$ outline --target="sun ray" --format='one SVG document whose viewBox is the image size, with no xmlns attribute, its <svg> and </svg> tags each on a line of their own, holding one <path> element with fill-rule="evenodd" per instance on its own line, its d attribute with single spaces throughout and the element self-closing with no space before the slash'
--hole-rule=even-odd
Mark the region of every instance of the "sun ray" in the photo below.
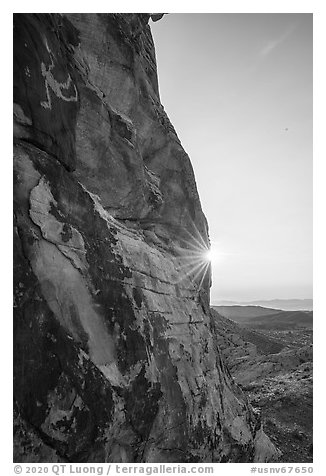
<svg viewBox="0 0 326 476">
<path fill-rule="evenodd" d="M 186 267 L 181 267 L 181 268 L 183 271 L 182 275 L 180 279 L 182 280 L 185 277 L 192 275 L 197 272 L 197 270 L 201 271 L 205 266 L 205 264 L 203 263 L 199 263 L 190 267 L 188 266 L 189 269 L 186 269 Z"/>
<path fill-rule="evenodd" d="M 177 255 L 179 256 L 178 265 L 179 274 L 175 284 L 182 282 L 184 280 L 191 280 L 199 291 L 207 277 L 210 283 L 210 278 L 212 266 L 218 262 L 221 258 L 223 253 L 220 252 L 218 244 L 213 241 L 207 242 L 194 223 L 193 222 L 190 229 L 183 229 L 183 235 L 180 239 L 177 249 Z"/>
<path fill-rule="evenodd" d="M 193 281 L 196 282 L 197 278 L 202 277 L 200 281 L 199 287 L 200 287 L 206 275 L 209 265 L 210 264 L 206 261 L 201 260 L 200 262 L 194 263 L 190 263 L 181 266 L 181 276 L 179 280 L 178 279 L 176 284 L 181 282 L 185 279 L 191 276 Z"/>
<path fill-rule="evenodd" d="M 185 229 L 186 233 L 195 244 L 190 241 L 187 241 L 185 238 L 184 241 L 188 244 L 186 245 L 191 245 L 196 249 L 202 249 L 207 248 L 207 244 L 205 242 L 203 238 L 199 233 L 196 227 L 195 228 L 196 232 L 198 233 L 199 239 L 199 240 L 187 230 L 186 231 Z"/>
</svg>

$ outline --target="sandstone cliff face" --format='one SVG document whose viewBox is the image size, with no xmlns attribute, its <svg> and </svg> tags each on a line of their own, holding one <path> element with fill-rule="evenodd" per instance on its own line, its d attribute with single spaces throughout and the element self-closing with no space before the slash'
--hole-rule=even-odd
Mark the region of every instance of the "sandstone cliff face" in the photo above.
<svg viewBox="0 0 326 476">
<path fill-rule="evenodd" d="M 14 333 L 15 461 L 170 462 L 216 462 L 263 461 L 275 457 L 275 449 L 261 431 L 258 420 L 225 369 L 212 333 L 209 300 L 210 273 L 201 255 L 208 245 L 207 224 L 201 209 L 191 164 L 159 100 L 154 47 L 146 14 L 16 14 L 14 20 L 14 250 Z"/>
</svg>

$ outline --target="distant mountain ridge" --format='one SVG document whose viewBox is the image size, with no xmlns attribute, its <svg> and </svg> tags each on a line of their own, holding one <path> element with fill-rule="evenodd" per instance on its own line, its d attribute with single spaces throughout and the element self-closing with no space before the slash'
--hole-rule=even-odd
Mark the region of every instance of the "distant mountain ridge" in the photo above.
<svg viewBox="0 0 326 476">
<path fill-rule="evenodd" d="M 213 309 L 215 309 L 223 316 L 238 322 L 238 317 L 240 322 L 249 318 L 271 315 L 281 312 L 283 312 L 279 309 L 266 308 L 261 306 L 247 305 L 249 306 L 241 305 L 226 305 L 224 306 L 212 306 Z"/>
<path fill-rule="evenodd" d="M 299 327 L 312 328 L 313 324 L 313 311 L 287 311 L 276 309 L 266 308 L 259 306 L 238 306 L 212 306 L 212 309 L 216 310 L 219 314 L 244 326 L 254 329 L 279 329 L 277 330 L 293 329 Z"/>
<path fill-rule="evenodd" d="M 239 301 L 224 300 L 216 301 L 210 305 L 214 306 L 261 306 L 265 308 L 272 308 L 278 310 L 294 311 L 303 310 L 313 310 L 313 299 L 272 299 L 270 300 L 266 300 L 246 301 L 248 302 L 243 301 L 239 302 Z"/>
</svg>

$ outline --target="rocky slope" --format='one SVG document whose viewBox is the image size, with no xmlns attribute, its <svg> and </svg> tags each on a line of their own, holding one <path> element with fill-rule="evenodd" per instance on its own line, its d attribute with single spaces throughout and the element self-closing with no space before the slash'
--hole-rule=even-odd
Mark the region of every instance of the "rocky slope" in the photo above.
<svg viewBox="0 0 326 476">
<path fill-rule="evenodd" d="M 210 271 L 201 254 L 208 245 L 207 223 L 201 209 L 191 164 L 160 102 L 154 48 L 149 25 L 150 14 L 15 14 L 14 19 L 14 310 L 15 461 L 130 462 L 229 462 L 274 460 L 278 452 L 261 430 L 259 420 L 223 365 L 213 333 L 209 306 Z"/>
<path fill-rule="evenodd" d="M 261 413 L 262 421 L 267 434 L 282 452 L 281 461 L 287 463 L 292 462 L 303 463 L 312 461 L 313 431 L 313 382 L 312 375 L 313 367 L 312 363 L 313 357 L 312 344 L 306 345 L 300 345 L 300 341 L 293 333 L 286 339 L 279 341 L 260 332 L 249 330 L 222 316 L 212 309 L 215 333 L 219 347 L 233 377 L 247 395 L 251 404 Z M 272 319 L 271 325 L 279 325 L 278 321 Z M 285 312 L 285 321 L 287 316 Z"/>
</svg>

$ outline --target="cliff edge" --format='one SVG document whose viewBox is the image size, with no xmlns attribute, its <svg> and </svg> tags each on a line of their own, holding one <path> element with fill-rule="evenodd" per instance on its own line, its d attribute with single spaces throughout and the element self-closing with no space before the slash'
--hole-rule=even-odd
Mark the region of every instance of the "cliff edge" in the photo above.
<svg viewBox="0 0 326 476">
<path fill-rule="evenodd" d="M 191 164 L 160 102 L 154 47 L 149 25 L 150 14 L 14 14 L 14 412 L 14 461 L 19 462 L 241 462 L 274 460 L 278 452 L 261 430 L 259 421 L 222 362 L 212 328 L 209 306 L 210 269 L 203 255 L 208 246 L 207 223 L 201 208 Z"/>
</svg>

